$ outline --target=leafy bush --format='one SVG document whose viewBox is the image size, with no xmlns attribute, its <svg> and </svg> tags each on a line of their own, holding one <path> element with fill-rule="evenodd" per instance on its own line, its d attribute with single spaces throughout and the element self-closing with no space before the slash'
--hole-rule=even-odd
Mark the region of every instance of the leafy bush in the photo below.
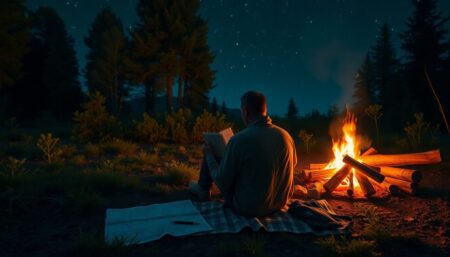
<svg viewBox="0 0 450 257">
<path fill-rule="evenodd" d="M 82 112 L 77 111 L 74 116 L 74 123 L 75 121 L 73 132 L 74 137 L 82 142 L 97 142 L 107 140 L 120 135 L 121 130 L 119 121 L 112 115 L 107 112 L 105 105 L 105 98 L 99 93 L 97 92 L 89 95 L 89 101 L 81 106 L 83 110 Z"/>
<path fill-rule="evenodd" d="M 135 154 L 138 148 L 136 144 L 131 142 L 116 138 L 113 138 L 112 140 L 105 142 L 102 146 L 103 149 L 106 153 L 111 154 L 116 154 L 124 156 L 130 156 Z"/>
<path fill-rule="evenodd" d="M 37 143 L 37 147 L 42 151 L 44 158 L 48 164 L 50 164 L 54 162 L 60 157 L 62 152 L 60 148 L 57 145 L 59 141 L 59 138 L 53 138 L 53 136 L 50 132 L 46 134 L 41 134 L 39 139 Z"/>
<path fill-rule="evenodd" d="M 25 171 L 24 165 L 26 161 L 26 159 L 17 159 L 13 157 L 9 157 L 4 163 L 4 171 L 7 173 L 9 173 L 9 175 L 14 176 L 17 174 Z"/>
<path fill-rule="evenodd" d="M 228 122 L 225 121 L 225 116 L 223 115 L 217 115 L 207 112 L 209 111 L 204 110 L 204 111 L 201 115 L 196 118 L 192 131 L 192 137 L 194 142 L 202 142 L 203 140 L 203 133 L 206 132 L 218 132 L 222 130 L 232 126 L 232 124 Z"/>
<path fill-rule="evenodd" d="M 88 162 L 85 156 L 83 155 L 76 155 L 72 157 L 71 162 L 76 166 L 82 166 L 87 164 Z"/>
<path fill-rule="evenodd" d="M 184 144 L 189 142 L 189 131 L 192 115 L 191 111 L 188 109 L 179 109 L 178 111 L 167 115 L 165 121 L 168 133 L 168 137 L 172 142 Z"/>
<path fill-rule="evenodd" d="M 143 120 L 141 121 L 134 121 L 135 126 L 136 130 L 136 137 L 140 140 L 146 143 L 150 143 L 152 144 L 160 142 L 165 138 L 167 134 L 167 130 L 154 119 L 151 117 L 146 113 L 144 113 L 143 116 Z"/>
<path fill-rule="evenodd" d="M 77 147 L 72 145 L 63 145 L 59 148 L 61 151 L 61 157 L 65 158 L 69 158 L 75 155 L 77 151 Z"/>
</svg>

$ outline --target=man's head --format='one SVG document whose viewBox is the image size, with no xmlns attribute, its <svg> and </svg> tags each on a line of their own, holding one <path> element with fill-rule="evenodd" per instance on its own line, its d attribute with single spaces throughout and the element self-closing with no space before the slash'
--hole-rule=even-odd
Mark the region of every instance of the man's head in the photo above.
<svg viewBox="0 0 450 257">
<path fill-rule="evenodd" d="M 265 96 L 261 93 L 256 91 L 247 91 L 241 98 L 241 112 L 243 120 L 246 125 L 249 121 L 257 117 L 267 115 L 267 105 Z"/>
</svg>

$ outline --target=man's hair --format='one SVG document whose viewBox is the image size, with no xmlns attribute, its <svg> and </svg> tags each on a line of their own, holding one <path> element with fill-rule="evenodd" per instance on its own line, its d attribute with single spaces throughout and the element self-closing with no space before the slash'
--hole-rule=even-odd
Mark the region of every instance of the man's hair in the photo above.
<svg viewBox="0 0 450 257">
<path fill-rule="evenodd" d="M 245 93 L 244 93 L 241 98 L 241 107 L 247 110 L 247 111 L 250 116 L 259 115 L 263 114 L 267 111 L 267 107 L 266 98 L 262 93 L 255 91 L 249 91 Z"/>
</svg>

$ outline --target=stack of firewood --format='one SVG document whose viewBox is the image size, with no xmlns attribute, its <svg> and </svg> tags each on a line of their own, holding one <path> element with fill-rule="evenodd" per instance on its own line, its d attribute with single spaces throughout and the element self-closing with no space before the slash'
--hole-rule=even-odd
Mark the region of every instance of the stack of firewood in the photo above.
<svg viewBox="0 0 450 257">
<path fill-rule="evenodd" d="M 310 169 L 302 171 L 302 177 L 311 182 L 315 182 L 312 187 L 314 191 L 315 198 L 322 193 L 326 193 L 331 194 L 347 177 L 349 182 L 347 185 L 347 194 L 352 197 L 354 188 L 353 181 L 353 173 L 365 197 L 372 197 L 376 192 L 376 188 L 388 190 L 392 194 L 397 194 L 401 192 L 412 194 L 417 192 L 419 182 L 422 178 L 421 170 L 410 168 L 412 166 L 432 164 L 441 162 L 440 150 L 436 150 L 420 153 L 388 155 L 380 154 L 373 148 L 371 148 L 365 152 L 356 160 L 349 156 L 344 156 L 343 162 L 346 164 L 338 170 L 332 169 L 326 169 L 327 164 L 310 164 Z M 318 188 L 324 188 L 318 194 Z"/>
</svg>

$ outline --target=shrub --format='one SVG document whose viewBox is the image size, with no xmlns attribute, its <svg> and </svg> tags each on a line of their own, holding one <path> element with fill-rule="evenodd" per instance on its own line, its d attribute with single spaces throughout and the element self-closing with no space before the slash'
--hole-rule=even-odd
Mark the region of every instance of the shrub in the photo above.
<svg viewBox="0 0 450 257">
<path fill-rule="evenodd" d="M 89 101 L 81 106 L 83 110 L 82 112 L 77 111 L 74 116 L 74 122 L 75 122 L 73 131 L 74 137 L 82 142 L 88 142 L 90 141 L 95 142 L 107 140 L 120 135 L 121 130 L 120 127 L 120 122 L 112 115 L 107 112 L 105 105 L 105 98 L 99 93 L 97 92 L 89 95 Z"/>
<path fill-rule="evenodd" d="M 160 142 L 165 138 L 167 134 L 167 130 L 154 119 L 147 114 L 145 112 L 143 115 L 143 120 L 141 121 L 134 121 L 136 131 L 136 135 L 137 139 L 146 143 L 150 143 L 152 144 Z"/>
<path fill-rule="evenodd" d="M 69 158 L 75 155 L 77 151 L 77 147 L 76 147 L 72 145 L 63 145 L 59 148 L 61 151 L 61 157 L 65 158 Z"/>
<path fill-rule="evenodd" d="M 162 181 L 169 184 L 178 185 L 188 184 L 190 181 L 195 180 L 198 176 L 198 170 L 192 167 L 180 162 L 176 162 L 174 161 L 168 165 L 164 173 L 160 175 Z"/>
<path fill-rule="evenodd" d="M 134 143 L 130 142 L 120 139 L 115 138 L 103 144 L 102 147 L 105 152 L 109 154 L 117 154 L 125 156 L 130 156 L 135 154 L 137 150 L 137 145 Z"/>
<path fill-rule="evenodd" d="M 154 165 L 158 164 L 159 160 L 159 158 L 158 151 L 155 151 L 155 153 L 149 153 L 145 151 L 140 151 L 137 156 L 141 163 L 148 165 Z"/>
<path fill-rule="evenodd" d="M 150 194 L 156 196 L 162 196 L 170 194 L 173 190 L 171 186 L 166 184 L 157 183 L 152 186 L 149 187 L 148 192 Z"/>
<path fill-rule="evenodd" d="M 178 111 L 167 115 L 165 121 L 168 132 L 168 137 L 172 142 L 184 144 L 189 142 L 189 138 L 188 133 L 192 116 L 191 110 L 187 109 L 179 109 Z"/>
<path fill-rule="evenodd" d="M 13 157 L 9 157 L 5 162 L 4 164 L 5 168 L 5 172 L 9 173 L 11 176 L 15 176 L 17 174 L 25 171 L 24 165 L 26 161 L 26 159 L 17 159 Z"/>
<path fill-rule="evenodd" d="M 87 143 L 84 147 L 84 153 L 89 157 L 95 158 L 100 156 L 103 152 L 102 148 L 98 145 L 90 143 Z"/>
<path fill-rule="evenodd" d="M 229 127 L 233 127 L 231 123 L 225 121 L 225 116 L 223 115 L 215 115 L 205 110 L 204 111 L 201 115 L 196 118 L 192 131 L 192 137 L 194 142 L 203 142 L 203 133 L 206 132 L 218 132 Z"/>
<path fill-rule="evenodd" d="M 74 165 L 78 166 L 82 166 L 87 164 L 88 162 L 85 156 L 83 155 L 77 155 L 73 156 L 71 161 Z"/>
<path fill-rule="evenodd" d="M 313 135 L 312 133 L 310 134 L 305 131 L 307 130 L 300 130 L 298 134 L 298 137 L 305 143 L 306 147 L 306 153 L 309 153 L 309 148 L 310 142 L 313 137 Z"/>
<path fill-rule="evenodd" d="M 423 113 L 416 113 L 414 114 L 415 118 L 415 123 L 407 123 L 407 125 L 404 129 L 411 147 L 416 148 L 420 146 L 424 135 L 428 130 L 430 126 L 430 123 L 428 123 L 424 122 L 423 117 Z"/>
<path fill-rule="evenodd" d="M 50 133 L 46 133 L 48 134 L 41 134 L 39 139 L 37 143 L 37 147 L 41 150 L 47 163 L 50 164 L 57 160 L 61 155 L 62 151 L 58 147 L 57 145 L 59 141 L 59 138 L 53 138 L 52 134 Z"/>
</svg>

